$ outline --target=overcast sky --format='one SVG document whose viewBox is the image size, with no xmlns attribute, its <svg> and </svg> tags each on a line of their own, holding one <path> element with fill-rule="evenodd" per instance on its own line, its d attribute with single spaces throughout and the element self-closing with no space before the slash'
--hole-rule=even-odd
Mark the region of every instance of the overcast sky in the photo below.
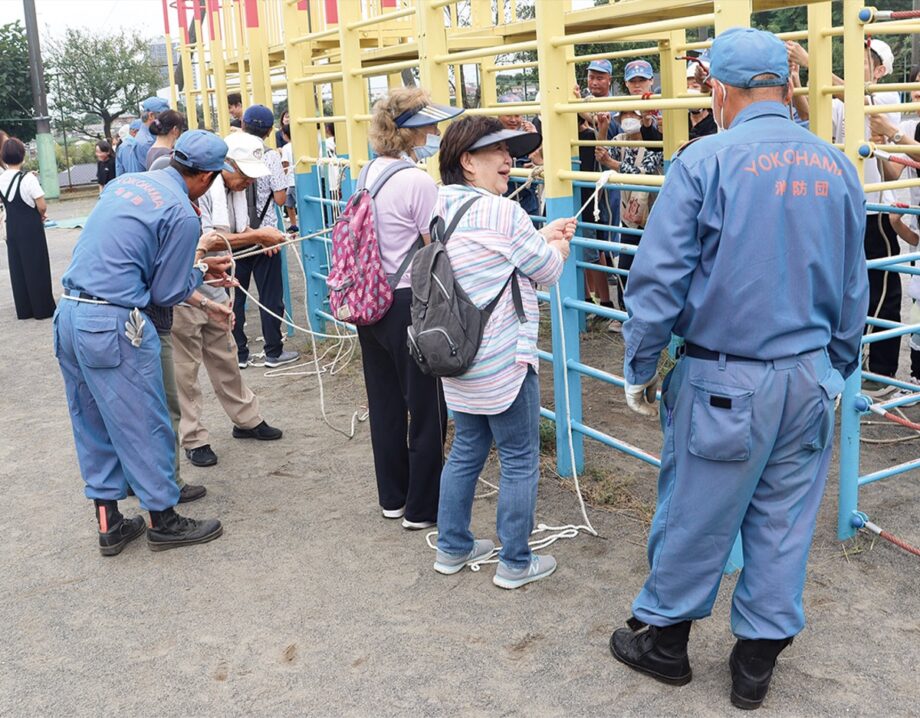
<svg viewBox="0 0 920 718">
<path fill-rule="evenodd" d="M 34 0 L 41 34 L 48 31 L 55 35 L 62 35 L 68 27 L 81 27 L 96 30 L 106 29 L 115 30 L 137 30 L 147 37 L 159 37 L 163 35 L 162 0 Z M 23 0 L 0 0 L 0 25 L 18 19 L 24 23 Z M 171 9 L 170 21 L 174 34 L 176 29 L 175 9 Z"/>
</svg>

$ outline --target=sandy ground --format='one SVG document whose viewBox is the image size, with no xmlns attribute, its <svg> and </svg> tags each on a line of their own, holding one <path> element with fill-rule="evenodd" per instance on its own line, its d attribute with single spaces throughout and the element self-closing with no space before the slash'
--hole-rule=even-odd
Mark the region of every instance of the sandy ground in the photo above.
<svg viewBox="0 0 920 718">
<path fill-rule="evenodd" d="M 622 622 L 645 575 L 645 511 L 654 501 L 654 471 L 589 443 L 589 481 L 620 497 L 590 514 L 602 537 L 583 537 L 552 546 L 561 567 L 552 579 L 506 593 L 491 585 L 492 567 L 447 578 L 434 574 L 425 538 L 379 516 L 366 423 L 349 442 L 320 422 L 315 377 L 270 378 L 251 367 L 244 376 L 261 398 L 265 418 L 286 430 L 281 442 L 256 445 L 230 438 L 230 427 L 207 388 L 206 419 L 221 463 L 210 469 L 183 468 L 187 480 L 208 485 L 208 497 L 187 507 L 189 516 L 222 518 L 225 536 L 205 546 L 156 554 L 137 541 L 114 559 L 97 554 L 92 507 L 82 494 L 61 380 L 51 349 L 51 322 L 15 321 L 4 252 L 0 258 L 0 331 L 8 351 L 0 371 L 4 410 L 0 416 L 2 481 L 8 501 L 0 516 L 0 646 L 0 716 L 170 715 L 540 715 L 721 716 L 735 713 L 728 702 L 729 604 L 734 578 L 725 579 L 712 619 L 695 624 L 690 648 L 695 677 L 685 688 L 668 688 L 627 670 L 608 655 L 607 637 Z M 810 625 L 781 659 L 764 711 L 775 716 L 920 715 L 920 695 L 913 669 L 920 658 L 920 565 L 914 557 L 867 539 L 848 545 L 848 558 L 835 537 L 833 487 L 821 513 L 805 596 Z M 917 544 L 920 540 L 916 477 L 875 484 L 862 493 L 864 506 L 879 523 Z M 619 398 L 588 384 L 587 417 L 654 452 L 660 443 L 655 426 L 624 416 Z M 325 383 L 331 419 L 343 427 L 363 400 L 358 362 Z M 537 518 L 550 524 L 577 521 L 576 497 L 547 470 L 542 483 Z M 48 231 L 55 281 L 64 272 L 78 231 Z M 494 537 L 495 498 L 483 498 L 475 506 L 476 535 Z M 588 338 L 603 366 L 615 366 L 616 340 L 598 333 Z M 886 448 L 870 460 L 891 463 L 917 450 L 909 443 Z M 56 218 L 86 215 L 91 201 L 54 204 Z M 127 514 L 138 512 L 135 499 L 121 503 Z"/>
</svg>

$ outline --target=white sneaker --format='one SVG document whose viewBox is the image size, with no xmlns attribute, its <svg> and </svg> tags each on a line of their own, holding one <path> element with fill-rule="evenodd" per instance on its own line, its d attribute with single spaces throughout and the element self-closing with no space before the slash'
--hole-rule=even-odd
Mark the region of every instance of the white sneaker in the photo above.
<svg viewBox="0 0 920 718">
<path fill-rule="evenodd" d="M 474 540 L 473 547 L 468 554 L 460 556 L 453 556 L 446 554 L 438 549 L 434 566 L 435 571 L 445 575 L 452 575 L 460 571 L 466 566 L 477 561 L 487 558 L 493 551 L 495 547 L 493 541 L 486 539 Z"/>
<path fill-rule="evenodd" d="M 432 521 L 413 522 L 403 518 L 402 523 L 402 527 L 408 530 L 422 530 L 436 526 L 436 522 Z"/>
<path fill-rule="evenodd" d="M 549 555 L 538 556 L 533 554 L 529 565 L 519 569 L 512 569 L 500 561 L 492 582 L 497 586 L 504 589 L 514 589 L 549 576 L 555 571 L 557 565 L 555 559 Z"/>
<path fill-rule="evenodd" d="M 613 333 L 621 333 L 622 329 L 622 321 L 615 319 L 611 319 L 607 327 L 607 331 Z"/>
<path fill-rule="evenodd" d="M 913 392 L 905 389 L 901 389 L 893 393 L 891 399 L 901 399 L 907 397 L 911 397 L 915 400 L 908 403 L 902 404 L 901 407 L 911 407 L 920 404 L 920 393 Z"/>
<path fill-rule="evenodd" d="M 398 519 L 403 517 L 405 513 L 405 506 L 396 509 L 390 510 L 382 509 L 382 514 L 384 518 L 391 519 Z"/>
</svg>

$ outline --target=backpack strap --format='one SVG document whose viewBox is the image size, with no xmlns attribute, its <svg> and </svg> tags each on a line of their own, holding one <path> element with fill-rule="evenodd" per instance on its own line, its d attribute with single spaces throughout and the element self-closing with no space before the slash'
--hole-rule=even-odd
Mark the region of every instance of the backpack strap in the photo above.
<svg viewBox="0 0 920 718">
<path fill-rule="evenodd" d="M 363 167 L 359 173 L 357 180 L 355 191 L 355 196 L 359 192 L 365 188 L 366 178 L 371 165 L 376 161 L 377 157 L 369 162 Z"/>
<path fill-rule="evenodd" d="M 512 299 L 516 315 L 518 319 L 519 323 L 523 324 L 527 321 L 523 306 L 522 297 L 519 284 L 518 274 L 518 270 L 515 268 L 493 300 L 492 300 L 482 310 L 488 320 L 505 291 L 510 283 L 512 291 Z"/>
<path fill-rule="evenodd" d="M 472 206 L 481 196 L 477 194 L 475 196 L 463 203 L 455 213 L 443 234 L 439 239 L 445 246 L 456 228 L 460 220 Z"/>
<path fill-rule="evenodd" d="M 391 290 L 395 290 L 406 271 L 408 267 L 418 250 L 424 247 L 424 241 L 422 235 L 420 234 L 412 246 L 395 273 L 387 276 L 387 282 Z"/>
<path fill-rule="evenodd" d="M 417 167 L 413 164 L 405 160 L 400 160 L 389 164 L 367 189 L 372 198 L 375 198 L 378 193 L 390 178 L 397 173 L 403 170 Z M 365 171 L 370 165 L 370 164 L 365 167 Z M 364 188 L 363 183 L 360 188 Z"/>
</svg>

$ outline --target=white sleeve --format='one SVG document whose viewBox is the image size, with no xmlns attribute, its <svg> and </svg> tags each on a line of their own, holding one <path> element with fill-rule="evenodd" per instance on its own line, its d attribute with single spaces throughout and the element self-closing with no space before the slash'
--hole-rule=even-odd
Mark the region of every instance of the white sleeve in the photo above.
<svg viewBox="0 0 920 718">
<path fill-rule="evenodd" d="M 22 181 L 22 195 L 24 199 L 28 198 L 34 204 L 34 200 L 43 197 L 45 194 L 37 177 L 29 171 L 24 177 Z"/>
</svg>

